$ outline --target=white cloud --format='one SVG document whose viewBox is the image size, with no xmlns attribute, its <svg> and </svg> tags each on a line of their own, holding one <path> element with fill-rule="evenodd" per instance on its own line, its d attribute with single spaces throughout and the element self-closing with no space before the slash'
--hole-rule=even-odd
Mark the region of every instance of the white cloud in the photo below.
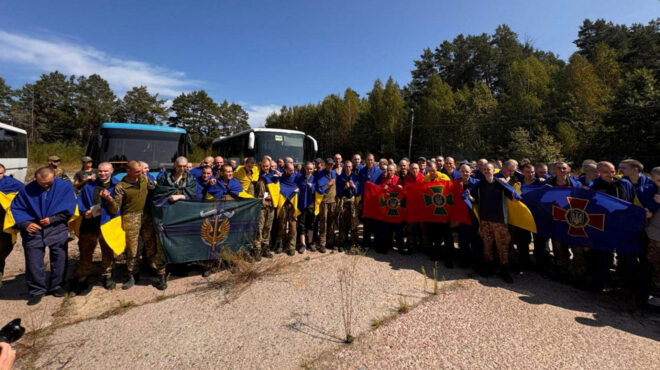
<svg viewBox="0 0 660 370">
<path fill-rule="evenodd" d="M 273 104 L 265 105 L 254 105 L 242 103 L 243 108 L 249 115 L 248 121 L 251 127 L 262 127 L 265 123 L 267 117 L 271 114 L 275 112 L 279 112 L 282 106 Z"/>
<path fill-rule="evenodd" d="M 14 64 L 43 72 L 48 72 L 56 70 L 66 74 L 83 75 L 98 74 L 109 82 L 113 90 L 121 96 L 126 91 L 135 86 L 146 85 L 152 93 L 156 92 L 167 97 L 173 97 L 201 83 L 200 81 L 186 79 L 184 73 L 144 62 L 119 58 L 110 56 L 103 52 L 91 47 L 60 40 L 45 40 L 8 32 L 0 30 L 0 61 Z"/>
</svg>

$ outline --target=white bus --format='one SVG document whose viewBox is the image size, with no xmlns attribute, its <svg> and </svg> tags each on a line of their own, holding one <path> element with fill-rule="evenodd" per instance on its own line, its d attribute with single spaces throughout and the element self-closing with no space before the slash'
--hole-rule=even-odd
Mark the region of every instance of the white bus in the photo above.
<svg viewBox="0 0 660 370">
<path fill-rule="evenodd" d="M 27 131 L 2 123 L 0 123 L 0 163 L 4 165 L 6 169 L 6 175 L 11 176 L 23 182 L 26 180 L 28 166 L 27 155 Z"/>
<path fill-rule="evenodd" d="M 220 155 L 224 157 L 228 160 L 236 160 L 238 164 L 242 164 L 244 158 L 249 156 L 254 157 L 258 161 L 265 155 L 270 155 L 273 159 L 289 157 L 293 158 L 295 164 L 307 161 L 312 161 L 318 150 L 318 145 L 316 140 L 312 137 L 300 131 L 282 129 L 262 128 L 252 128 L 227 137 L 223 137 L 216 139 L 212 142 L 213 155 Z"/>
</svg>

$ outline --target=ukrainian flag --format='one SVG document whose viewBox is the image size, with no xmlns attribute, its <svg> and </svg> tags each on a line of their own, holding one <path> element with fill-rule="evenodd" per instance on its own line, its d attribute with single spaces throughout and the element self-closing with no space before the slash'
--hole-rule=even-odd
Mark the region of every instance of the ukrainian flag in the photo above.
<svg viewBox="0 0 660 370">
<path fill-rule="evenodd" d="M 0 205 L 5 213 L 3 228 L 4 232 L 8 233 L 12 235 L 12 243 L 15 243 L 18 230 L 12 227 L 14 223 L 13 217 L 10 208 L 11 203 L 20 190 L 24 188 L 24 184 L 14 178 L 5 175 L 0 181 Z"/>
</svg>

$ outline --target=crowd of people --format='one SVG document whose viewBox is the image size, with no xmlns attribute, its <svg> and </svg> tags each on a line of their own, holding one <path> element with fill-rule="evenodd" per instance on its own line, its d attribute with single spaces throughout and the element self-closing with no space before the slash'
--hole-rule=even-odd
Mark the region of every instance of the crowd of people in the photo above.
<svg viewBox="0 0 660 370">
<path fill-rule="evenodd" d="M 158 276 L 154 286 L 162 290 L 167 288 L 168 270 L 160 242 L 152 221 L 151 204 L 156 198 L 172 202 L 184 200 L 238 200 L 252 197 L 262 201 L 256 236 L 251 247 L 240 252 L 249 263 L 281 253 L 292 255 L 306 251 L 324 253 L 329 249 L 350 253 L 372 249 L 381 254 L 394 250 L 401 254 L 426 253 L 434 260 L 442 260 L 447 268 L 472 266 L 482 277 L 496 273 L 507 283 L 513 283 L 512 275 L 528 270 L 589 290 L 600 291 L 622 284 L 629 288 L 639 305 L 658 305 L 660 293 L 660 167 L 653 168 L 647 176 L 641 163 L 633 158 L 622 161 L 617 168 L 610 162 L 585 160 L 577 177 L 566 162 L 532 163 L 528 160 L 457 162 L 451 157 L 442 157 L 394 160 L 356 154 L 345 160 L 339 153 L 330 158 L 295 165 L 293 158 L 245 158 L 240 166 L 221 157 L 207 157 L 196 167 L 183 156 L 176 159 L 171 170 L 162 170 L 153 177 L 147 163 L 132 160 L 125 164 L 126 175 L 119 182 L 113 179 L 113 165 L 105 161 L 94 168 L 90 157 L 82 157 L 83 167 L 74 176 L 73 183 L 59 167 L 60 159 L 56 156 L 49 157 L 49 165 L 36 170 L 34 181 L 27 185 L 4 175 L 5 169 L 0 164 L 0 189 L 14 189 L 19 191 L 12 207 L 27 214 L 14 227 L 20 231 L 25 254 L 29 304 L 38 304 L 45 293 L 60 297 L 69 293 L 84 294 L 90 290 L 94 251 L 100 244 L 102 285 L 108 290 L 116 287 L 113 271 L 116 256 L 103 237 L 99 210 L 102 206 L 111 214 L 121 213 L 126 242 L 125 253 L 128 275 L 121 289 L 131 289 L 140 277 L 139 266 L 146 265 Z M 520 200 L 521 196 L 514 188 L 515 184 L 560 187 L 581 187 L 595 190 L 626 201 L 640 203 L 635 194 L 642 188 L 655 187 L 652 204 L 640 204 L 647 210 L 647 228 L 638 236 L 643 253 L 624 254 L 562 244 L 548 238 L 508 224 L 504 199 Z M 470 211 L 471 224 L 433 223 L 388 223 L 362 217 L 365 184 L 369 182 L 388 189 L 405 188 L 415 183 L 449 180 L 462 187 L 464 199 L 479 205 L 478 215 Z M 63 206 L 75 201 L 82 217 L 78 239 L 80 255 L 74 278 L 65 290 L 69 234 L 67 223 L 72 214 Z M 0 285 L 5 261 L 14 245 L 10 233 L 0 233 Z M 218 260 L 200 261 L 205 278 L 226 264 Z M 273 183 L 292 190 L 298 196 L 281 198 L 270 191 Z M 50 255 L 50 276 L 47 282 L 44 260 L 46 246 Z M 274 196 L 282 203 L 276 206 Z"/>
</svg>

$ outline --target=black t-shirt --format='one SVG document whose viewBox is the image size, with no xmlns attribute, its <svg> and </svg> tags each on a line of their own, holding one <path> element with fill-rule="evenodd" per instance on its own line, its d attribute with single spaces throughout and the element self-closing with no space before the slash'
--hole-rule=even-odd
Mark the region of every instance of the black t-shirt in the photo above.
<svg viewBox="0 0 660 370">
<path fill-rule="evenodd" d="M 494 181 L 492 184 L 484 180 L 480 185 L 479 194 L 479 216 L 481 220 L 487 221 L 505 223 L 503 204 L 502 187 Z"/>
</svg>

